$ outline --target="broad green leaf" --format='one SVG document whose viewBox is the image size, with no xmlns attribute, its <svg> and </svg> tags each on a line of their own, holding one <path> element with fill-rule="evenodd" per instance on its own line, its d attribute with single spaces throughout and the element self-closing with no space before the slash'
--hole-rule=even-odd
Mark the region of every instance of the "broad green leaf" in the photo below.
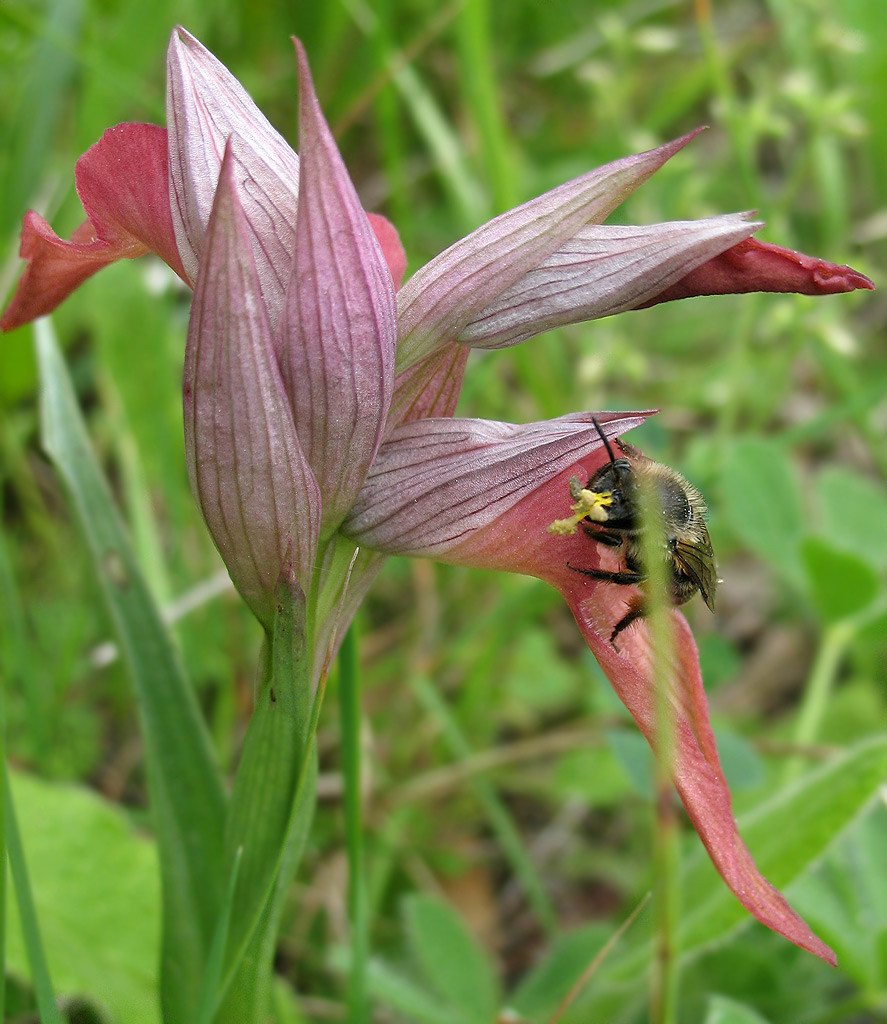
<svg viewBox="0 0 887 1024">
<path fill-rule="evenodd" d="M 761 757 L 743 736 L 729 728 L 718 726 L 714 730 L 723 770 L 732 791 L 755 788 L 764 781 L 765 772 Z"/>
<path fill-rule="evenodd" d="M 715 995 L 710 998 L 705 1019 L 705 1024 L 768 1024 L 768 1022 L 753 1009 L 723 996 Z"/>
<path fill-rule="evenodd" d="M 630 728 L 608 730 L 606 734 L 607 742 L 633 788 L 638 794 L 648 800 L 652 800 L 653 759 L 649 746 L 637 730 Z"/>
<path fill-rule="evenodd" d="M 464 1024 L 465 1018 L 449 1004 L 442 1004 L 439 996 L 420 987 L 413 981 L 383 962 L 374 959 L 368 966 L 368 979 L 370 991 L 379 1002 L 401 1012 L 408 1020 L 423 1024 Z"/>
<path fill-rule="evenodd" d="M 546 1020 L 552 1015 L 612 934 L 611 927 L 595 923 L 556 937 L 544 959 L 526 975 L 507 1001 L 507 1005 L 531 1020 Z"/>
<path fill-rule="evenodd" d="M 803 531 L 803 502 L 794 469 L 783 448 L 774 441 L 750 438 L 735 441 L 726 452 L 721 472 L 721 513 L 737 536 L 750 548 L 796 585 L 801 581 L 798 547 Z"/>
<path fill-rule="evenodd" d="M 560 798 L 580 798 L 590 807 L 619 807 L 633 792 L 625 771 L 610 747 L 596 744 L 592 747 L 571 750 L 559 758 L 550 784 L 553 796 Z"/>
<path fill-rule="evenodd" d="M 855 555 L 839 549 L 828 542 L 815 537 L 804 539 L 802 546 L 802 556 L 814 605 L 825 622 L 833 622 L 852 616 L 869 606 L 878 594 L 879 580 L 873 570 L 865 562 Z"/>
<path fill-rule="evenodd" d="M 487 953 L 476 942 L 455 910 L 445 902 L 424 894 L 414 894 L 405 901 L 404 916 L 411 952 L 418 962 L 428 983 L 445 1002 L 458 1009 L 457 1018 L 467 1024 L 487 1024 L 494 1019 L 500 1004 L 499 985 Z"/>
<path fill-rule="evenodd" d="M 840 467 L 830 467 L 819 473 L 815 484 L 822 524 L 829 541 L 841 549 L 855 552 L 869 564 L 881 568 L 887 567 L 887 531 L 884 526 L 887 521 L 887 492 L 885 488 L 851 470 Z"/>
<path fill-rule="evenodd" d="M 887 810 L 879 803 L 859 823 L 836 849 L 830 853 L 816 872 L 801 882 L 794 896 L 794 901 L 799 910 L 835 949 L 842 969 L 863 989 L 875 992 L 884 987 L 887 980 L 887 896 L 884 883 L 884 866 L 887 861 Z"/>
<path fill-rule="evenodd" d="M 194 1018 L 207 952 L 215 929 L 222 888 L 222 832 L 225 809 L 224 792 L 201 714 L 169 635 L 150 596 L 105 481 L 91 449 L 68 375 L 46 318 L 37 323 L 37 349 L 41 383 L 42 442 L 66 485 L 87 539 L 111 619 L 133 683 L 143 730 L 152 813 L 159 844 L 164 911 L 162 990 L 165 1011 L 171 1020 Z"/>
<path fill-rule="evenodd" d="M 160 898 L 156 846 L 141 836 L 120 810 L 84 788 L 45 782 L 17 773 L 10 777 L 50 971 L 59 996 L 81 996 L 101 1010 L 112 1024 L 160 1024 L 157 969 L 160 932 Z M 18 914 L 12 912 L 8 933 L 7 967 L 15 976 L 31 978 Z"/>
<path fill-rule="evenodd" d="M 310 1024 L 300 1009 L 295 994 L 290 986 L 281 977 L 275 977 L 272 992 L 272 1019 L 275 1024 Z"/>
</svg>

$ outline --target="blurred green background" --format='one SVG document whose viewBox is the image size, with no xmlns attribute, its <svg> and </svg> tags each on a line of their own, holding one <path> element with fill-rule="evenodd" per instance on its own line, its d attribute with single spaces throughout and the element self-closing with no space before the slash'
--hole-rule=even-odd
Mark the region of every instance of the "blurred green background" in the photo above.
<svg viewBox="0 0 887 1024">
<path fill-rule="evenodd" d="M 611 218 L 636 224 L 756 208 L 768 224 L 759 237 L 856 267 L 881 283 L 887 263 L 887 13 L 883 0 L 814 0 L 453 2 L 336 0 L 327 4 L 102 0 L 6 0 L 0 8 L 0 286 L 6 295 L 18 275 L 17 230 L 24 209 L 35 207 L 66 237 L 82 219 L 71 176 L 76 157 L 114 122 L 164 119 L 164 52 L 171 26 L 180 21 L 229 66 L 288 140 L 297 134 L 292 33 L 306 42 L 321 100 L 367 208 L 386 213 L 400 230 L 413 269 L 494 214 L 611 158 L 646 148 L 704 123 L 712 126 Z M 887 817 L 881 800 L 844 829 L 833 758 L 885 739 L 887 624 L 887 352 L 883 293 L 823 299 L 773 295 L 696 299 L 557 331 L 510 351 L 472 355 L 459 413 L 521 422 L 585 409 L 662 408 L 630 441 L 685 473 L 706 495 L 723 584 L 715 617 L 697 601 L 689 609 L 738 813 L 787 800 L 748 841 L 779 882 L 807 865 L 765 860 L 767 836 L 793 833 L 791 785 L 815 770 L 817 852 L 842 831 L 789 895 L 842 959 L 834 972 L 753 924 L 686 951 L 680 1021 L 839 1024 L 887 1019 Z M 533 1024 L 550 1021 L 568 988 L 649 887 L 651 811 L 647 749 L 603 680 L 558 596 L 537 581 L 391 559 L 360 616 L 374 994 L 379 1021 L 490 1024 L 505 1005 Z M 125 672 L 116 658 L 87 550 L 39 443 L 31 328 L 0 338 L 0 674 L 5 692 L 7 745 L 50 967 L 72 1023 L 158 1021 L 153 994 L 158 909 L 139 732 Z M 104 270 L 61 307 L 54 319 L 91 431 L 157 600 L 168 610 L 224 765 L 234 764 L 250 707 L 260 632 L 231 590 L 188 491 L 182 448 L 180 377 L 189 297 L 160 264 L 145 259 Z M 279 953 L 279 1021 L 343 1019 L 344 866 L 337 723 L 332 700 L 320 729 L 320 807 L 287 919 Z M 563 1020 L 593 1024 L 645 1020 L 643 975 L 630 982 L 600 973 Z M 10 1021 L 33 1020 L 25 957 L 14 928 L 7 949 Z M 687 830 L 685 912 L 717 889 L 707 875 L 696 889 L 698 840 Z M 643 947 L 643 920 L 621 941 L 624 965 Z"/>
</svg>

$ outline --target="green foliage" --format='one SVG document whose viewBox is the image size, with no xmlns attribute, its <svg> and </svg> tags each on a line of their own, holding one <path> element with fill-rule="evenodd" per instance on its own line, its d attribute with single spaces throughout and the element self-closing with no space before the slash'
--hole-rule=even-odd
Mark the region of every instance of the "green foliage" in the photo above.
<svg viewBox="0 0 887 1024">
<path fill-rule="evenodd" d="M 412 955 L 420 969 L 425 982 L 434 994 L 449 1010 L 450 1018 L 470 1024 L 487 1024 L 495 1016 L 500 1000 L 499 985 L 493 968 L 486 953 L 473 939 L 458 914 L 443 902 L 430 896 L 418 894 L 407 899 L 404 910 L 405 934 Z"/>
<path fill-rule="evenodd" d="M 766 1020 L 752 1008 L 741 1004 L 722 996 L 713 996 L 710 1001 L 705 1019 L 705 1024 L 767 1024 Z"/>
<path fill-rule="evenodd" d="M 774 441 L 762 439 L 739 439 L 730 446 L 725 454 L 721 477 L 721 492 L 724 516 L 737 536 L 749 547 L 795 584 L 799 577 L 798 547 L 803 531 L 803 500 L 795 469 L 783 448 Z"/>
<path fill-rule="evenodd" d="M 153 844 L 137 831 L 126 815 L 118 808 L 80 786 L 51 784 L 21 773 L 12 776 L 12 789 L 49 968 L 58 996 L 83 996 L 112 1024 L 160 1024 L 157 971 L 160 918 L 157 854 Z M 7 969 L 19 978 L 32 978 L 22 925 L 13 909 L 7 936 Z"/>
</svg>

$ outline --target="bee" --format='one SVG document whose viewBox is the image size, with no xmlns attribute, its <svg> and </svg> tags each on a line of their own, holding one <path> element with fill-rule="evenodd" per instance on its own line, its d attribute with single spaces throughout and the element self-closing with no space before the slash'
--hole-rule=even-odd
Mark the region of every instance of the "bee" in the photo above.
<svg viewBox="0 0 887 1024">
<path fill-rule="evenodd" d="M 584 568 L 568 564 L 569 569 L 604 582 L 643 587 L 648 580 L 642 565 L 641 538 L 643 527 L 640 517 L 642 489 L 649 486 L 662 512 L 668 599 L 673 606 L 683 605 L 699 591 L 708 609 L 714 611 L 717 577 L 714 555 L 705 519 L 707 510 L 700 492 L 670 467 L 646 459 L 617 439 L 622 455 L 618 459 L 596 418 L 594 423 L 609 456 L 609 462 L 596 471 L 583 489 L 576 488 L 578 481 L 570 482 L 579 515 L 573 519 L 579 521 L 587 535 L 597 543 L 624 551 L 624 569 L 619 571 Z M 648 613 L 644 596 L 631 601 L 627 612 L 615 625 L 609 641 L 614 645 L 618 636 L 633 623 Z"/>
</svg>

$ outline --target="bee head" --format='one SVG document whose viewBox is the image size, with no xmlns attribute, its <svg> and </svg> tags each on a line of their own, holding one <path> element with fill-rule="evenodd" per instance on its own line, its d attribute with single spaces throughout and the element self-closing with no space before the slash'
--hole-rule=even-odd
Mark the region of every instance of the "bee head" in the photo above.
<svg viewBox="0 0 887 1024">
<path fill-rule="evenodd" d="M 610 460 L 594 473 L 586 485 L 588 490 L 598 493 L 608 493 L 612 499 L 607 509 L 607 525 L 614 528 L 632 528 L 636 523 L 637 485 L 634 468 L 627 458 L 616 458 L 613 449 L 598 420 L 594 418 L 593 423 L 607 451 Z"/>
</svg>

